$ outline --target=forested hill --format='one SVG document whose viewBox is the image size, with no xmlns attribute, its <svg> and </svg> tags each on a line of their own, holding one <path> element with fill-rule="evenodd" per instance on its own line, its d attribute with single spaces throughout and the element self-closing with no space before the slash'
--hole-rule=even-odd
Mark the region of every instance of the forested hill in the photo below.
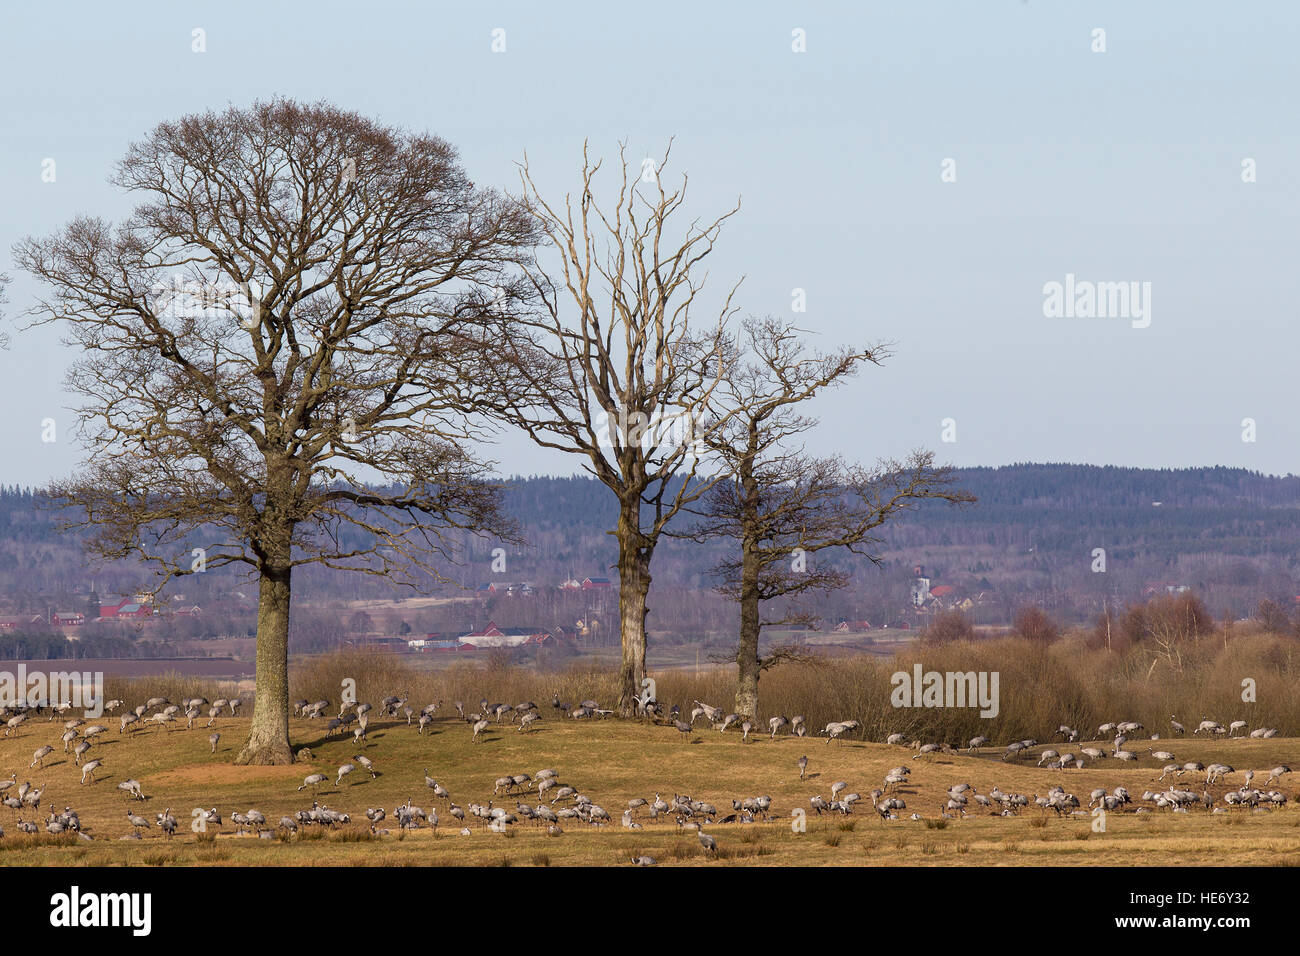
<svg viewBox="0 0 1300 956">
<path fill-rule="evenodd" d="M 883 571 L 856 559 L 847 559 L 857 589 L 876 591 L 889 603 L 920 563 L 934 579 L 968 590 L 993 590 L 1019 595 L 1066 591 L 1136 593 L 1149 581 L 1170 581 L 1204 589 L 1231 588 L 1222 594 L 1246 602 L 1255 591 L 1296 594 L 1300 547 L 1300 477 L 1273 477 L 1233 468 L 1146 469 L 1060 464 L 1020 464 L 956 470 L 958 485 L 978 497 L 977 505 L 958 508 L 933 503 L 908 514 L 882 534 Z M 571 576 L 610 576 L 617 552 L 611 535 L 616 503 L 605 487 L 588 477 L 515 477 L 508 480 L 508 508 L 524 525 L 528 547 L 510 548 L 507 579 L 551 585 Z M 83 593 L 90 573 L 76 537 L 57 530 L 57 513 L 33 490 L 0 487 L 0 605 L 16 595 Z M 684 541 L 666 541 L 657 552 L 653 569 L 657 586 L 708 587 L 710 569 L 726 545 L 702 546 Z M 358 596 L 377 593 L 384 583 L 361 576 L 308 569 L 294 578 L 298 596 Z M 493 541 L 478 540 L 448 576 L 469 586 L 488 580 Z M 132 579 L 147 580 L 136 568 L 97 568 L 92 575 L 100 593 L 126 589 Z M 187 582 L 191 599 L 212 600 L 223 577 Z M 1106 549 L 1107 576 L 1088 576 L 1094 548 Z"/>
</svg>

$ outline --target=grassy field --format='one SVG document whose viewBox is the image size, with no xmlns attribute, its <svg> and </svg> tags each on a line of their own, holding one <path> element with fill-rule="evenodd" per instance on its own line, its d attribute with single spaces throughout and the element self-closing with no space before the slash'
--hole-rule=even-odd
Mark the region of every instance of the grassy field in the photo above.
<svg viewBox="0 0 1300 956">
<path fill-rule="evenodd" d="M 744 745 L 739 734 L 700 728 L 689 742 L 673 729 L 636 721 L 543 719 L 531 733 L 496 724 L 478 744 L 454 713 L 422 736 L 404 722 L 375 721 L 360 750 L 350 739 L 323 739 L 324 721 L 294 721 L 293 742 L 310 746 L 312 758 L 288 767 L 236 767 L 230 763 L 246 732 L 247 719 L 221 718 L 214 727 L 223 737 L 212 755 L 204 719 L 192 729 L 150 729 L 121 737 L 115 718 L 90 754 L 104 761 L 94 784 L 81 785 L 81 771 L 61 748 L 62 723 L 33 717 L 11 738 L 0 738 L 0 777 L 46 786 L 41 814 L 0 808 L 0 862 L 9 865 L 627 865 L 632 855 L 649 854 L 662 865 L 1156 865 L 1300 865 L 1300 808 L 1290 805 L 1280 811 L 1110 813 L 1103 832 L 1094 832 L 1091 817 L 1060 818 L 1032 807 L 1009 819 L 974 810 L 966 819 L 944 820 L 939 809 L 945 789 L 959 782 L 1035 795 L 1059 781 L 1086 806 L 1092 788 L 1126 786 L 1137 800 L 1159 772 L 1156 760 L 1062 772 L 1001 762 L 998 752 L 913 758 L 914 751 L 875 743 L 763 737 Z M 537 824 L 524 822 L 499 835 L 476 821 L 467 837 L 424 783 L 425 767 L 460 806 L 490 800 L 496 777 L 550 768 L 610 813 L 613 823 L 602 828 L 564 820 L 562 835 L 550 836 Z M 683 793 L 730 813 L 731 800 L 767 794 L 773 799 L 773 823 L 705 826 L 718 839 L 718 858 L 705 855 L 695 835 L 670 822 L 652 824 L 641 811 L 642 831 L 625 830 L 618 821 L 630 797 L 653 798 Z M 1148 745 L 1172 749 L 1179 761 L 1224 762 L 1242 770 L 1297 763 L 1300 744 L 1295 738 L 1216 740 L 1181 738 Z M 311 790 L 295 791 L 307 774 L 318 771 L 330 776 L 314 798 L 354 820 L 332 832 L 311 826 L 287 841 L 236 836 L 228 814 L 257 807 L 273 825 L 283 815 L 312 806 Z M 914 770 L 899 794 L 908 804 L 898 821 L 882 821 L 872 810 L 868 794 L 899 763 Z M 50 807 L 74 807 L 92 840 L 18 833 L 17 817 L 44 823 Z M 858 812 L 818 817 L 807 801 L 841 779 L 864 797 Z M 148 817 L 170 806 L 181 827 L 170 842 L 152 827 L 141 841 L 119 839 L 131 830 L 126 810 Z M 399 834 L 391 810 L 408 799 L 420 807 L 437 806 L 442 825 Z M 225 824 L 200 836 L 189 829 L 192 808 L 217 806 Z M 376 780 L 359 768 L 335 787 L 335 770 L 358 752 L 375 761 Z M 363 814 L 368 806 L 388 809 L 388 836 L 374 836 Z M 131 800 L 114 785 L 129 776 L 141 781 L 147 802 Z M 55 746 L 42 768 L 28 768 L 37 746 Z M 1210 789 L 1215 797 L 1241 785 L 1240 773 Z M 494 798 L 511 811 L 518 800 L 535 804 L 535 794 Z M 792 808 L 807 810 L 806 832 L 794 832 Z M 809 757 L 809 778 L 801 782 L 795 760 L 803 753 Z M 1294 800 L 1296 783 L 1287 777 L 1281 787 Z M 1129 745 L 1145 754 L 1145 741 Z"/>
</svg>

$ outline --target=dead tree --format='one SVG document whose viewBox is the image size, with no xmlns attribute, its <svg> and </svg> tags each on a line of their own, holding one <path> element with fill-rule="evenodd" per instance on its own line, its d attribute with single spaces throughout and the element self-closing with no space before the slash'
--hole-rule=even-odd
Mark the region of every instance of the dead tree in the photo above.
<svg viewBox="0 0 1300 956">
<path fill-rule="evenodd" d="M 259 585 L 255 708 L 250 735 L 237 763 L 289 763 L 287 654 L 292 571 L 308 563 L 382 576 L 413 587 L 439 577 L 436 565 L 468 531 L 512 535 L 486 464 L 470 454 L 479 361 L 463 328 L 481 320 L 485 306 L 522 279 L 518 264 L 538 238 L 522 205 L 472 184 L 451 145 L 435 137 L 393 129 L 331 106 L 279 99 L 165 122 L 128 150 L 112 181 L 142 199 L 122 224 L 80 217 L 49 238 L 29 238 L 16 246 L 17 261 L 49 290 L 31 311 L 34 323 L 58 322 L 82 353 L 68 375 L 89 456 L 83 471 L 50 491 L 81 510 L 93 550 L 109 558 L 138 557 L 156 567 L 162 580 L 228 565 L 244 566 Z"/>
<path fill-rule="evenodd" d="M 617 196 L 606 206 L 597 197 L 596 177 L 602 163 L 589 160 L 585 147 L 581 191 L 557 204 L 542 198 L 525 158 L 521 171 L 524 197 L 550 244 L 529 270 L 536 307 L 531 316 L 501 327 L 493 392 L 502 396 L 497 417 L 523 430 L 539 446 L 579 456 L 583 469 L 601 481 L 617 498 L 618 573 L 622 656 L 619 711 L 630 716 L 645 673 L 651 558 L 669 522 L 710 488 L 711 480 L 700 480 L 700 411 L 725 372 L 734 285 L 699 322 L 692 314 L 704 286 L 701 263 L 712 251 L 724 223 L 739 207 L 704 223 L 685 219 L 686 180 L 670 190 L 662 181 L 667 159 L 632 166 L 621 148 Z"/>
<path fill-rule="evenodd" d="M 5 297 L 5 291 L 10 280 L 6 274 L 0 272 L 0 306 L 6 305 L 7 301 Z M 7 348 L 9 344 L 9 336 L 7 330 L 0 328 L 0 350 Z M 0 319 L 4 318 L 4 312 L 0 309 Z"/>
</svg>

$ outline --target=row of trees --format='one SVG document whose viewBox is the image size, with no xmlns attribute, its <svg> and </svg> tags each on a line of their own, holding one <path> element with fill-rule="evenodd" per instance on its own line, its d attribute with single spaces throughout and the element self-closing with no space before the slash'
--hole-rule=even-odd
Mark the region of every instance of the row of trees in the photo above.
<svg viewBox="0 0 1300 956">
<path fill-rule="evenodd" d="M 1160 656 L 1176 664 L 1180 661 L 1180 649 L 1188 643 L 1217 632 L 1220 627 L 1202 600 L 1193 593 L 1162 595 L 1142 603 L 1133 603 L 1105 611 L 1097 617 L 1088 634 L 1089 645 L 1111 651 L 1124 651 L 1139 645 L 1155 649 Z M 1018 610 L 1010 631 L 1012 635 L 1040 645 L 1052 645 L 1062 637 L 1062 629 L 1048 612 L 1031 604 Z M 937 614 L 924 633 L 925 642 L 933 645 L 976 639 L 977 632 L 967 616 L 955 609 Z M 1253 620 L 1264 632 L 1287 637 L 1300 637 L 1300 614 L 1293 618 L 1286 609 L 1269 599 L 1259 601 Z M 1229 628 L 1233 622 L 1229 617 L 1224 626 Z"/>
<path fill-rule="evenodd" d="M 84 470 L 51 490 L 79 511 L 98 555 L 147 561 L 165 580 L 227 565 L 243 566 L 258 582 L 257 690 L 250 737 L 237 762 L 289 763 L 287 652 L 294 569 L 316 564 L 413 585 L 444 579 L 439 569 L 464 530 L 514 544 L 520 531 L 505 512 L 482 441 L 502 426 L 520 430 L 541 447 L 571 454 L 616 497 L 621 645 L 620 711 L 631 714 L 645 674 L 647 598 L 655 549 L 670 533 L 734 539 L 737 556 L 717 569 L 721 587 L 741 603 L 738 712 L 757 712 L 758 648 L 762 602 L 842 583 L 808 561 L 817 551 L 847 548 L 871 556 L 874 529 L 923 498 L 969 501 L 927 452 L 870 468 L 806 456 L 796 441 L 814 422 L 797 411 L 804 403 L 887 355 L 883 346 L 824 354 L 807 349 L 801 329 L 774 319 L 739 321 L 731 289 L 706 308 L 703 266 L 734 209 L 705 222 L 686 212 L 686 184 L 665 186 L 667 155 L 645 176 L 621 152 L 612 202 L 598 196 L 599 163 L 585 156 L 578 192 L 557 202 L 543 195 L 524 160 L 518 197 L 475 185 L 452 146 L 437 137 L 395 129 L 329 105 L 277 100 L 165 122 L 129 149 L 112 182 L 141 199 L 124 223 L 82 216 L 49 237 L 25 239 L 13 250 L 18 264 L 43 284 L 31 321 L 59 323 L 81 352 L 68 375 L 88 456 Z"/>
</svg>

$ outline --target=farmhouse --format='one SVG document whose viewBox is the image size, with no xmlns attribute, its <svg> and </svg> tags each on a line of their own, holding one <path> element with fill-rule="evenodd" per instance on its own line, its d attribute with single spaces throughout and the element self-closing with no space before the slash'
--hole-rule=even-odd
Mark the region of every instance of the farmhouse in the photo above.
<svg viewBox="0 0 1300 956">
<path fill-rule="evenodd" d="M 554 636 L 543 628 L 533 627 L 500 627 L 490 620 L 483 629 L 459 636 L 459 643 L 478 649 L 506 647 L 518 647 L 526 645 L 543 645 Z"/>
<path fill-rule="evenodd" d="M 57 626 L 81 626 L 85 624 L 85 616 L 82 612 L 64 611 L 53 612 L 51 616 L 51 624 Z"/>
<path fill-rule="evenodd" d="M 129 620 L 150 618 L 155 614 L 152 607 L 133 598 L 125 598 L 115 605 L 100 605 L 98 620 L 106 620 L 125 619 Z"/>
</svg>

